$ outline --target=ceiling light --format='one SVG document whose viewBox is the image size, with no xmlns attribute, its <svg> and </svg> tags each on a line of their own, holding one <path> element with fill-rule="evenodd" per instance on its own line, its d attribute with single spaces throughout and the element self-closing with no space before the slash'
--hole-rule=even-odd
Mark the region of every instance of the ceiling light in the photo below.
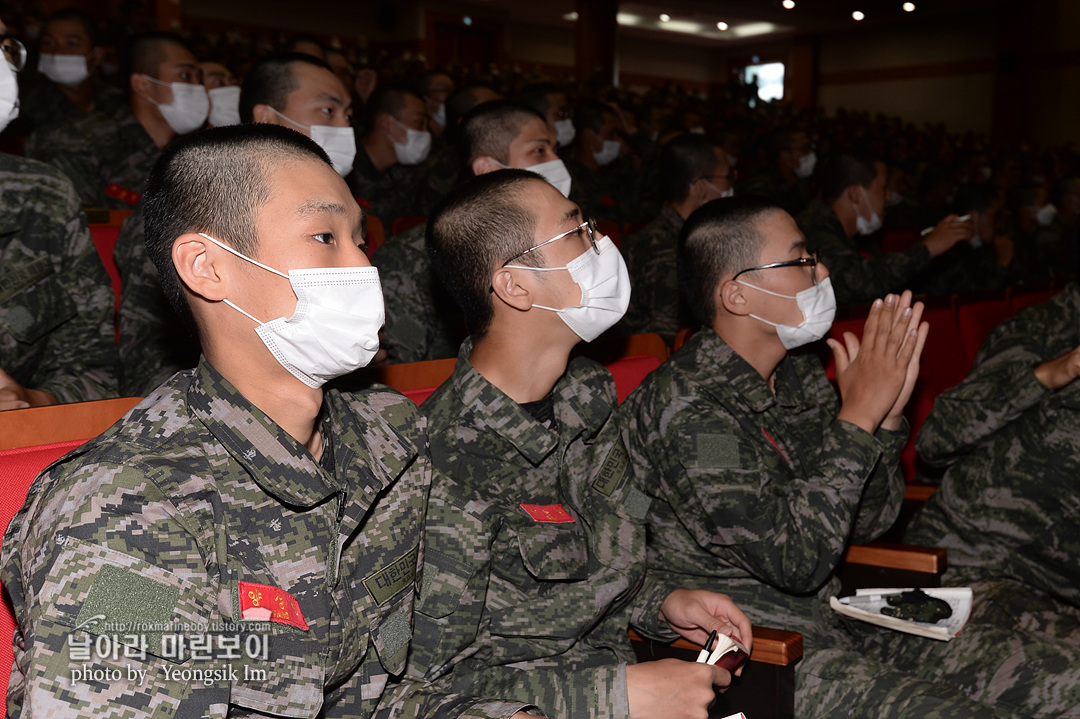
<svg viewBox="0 0 1080 719">
<path fill-rule="evenodd" d="M 467 15 L 463 17 L 463 24 L 467 26 L 471 26 L 473 21 L 471 17 Z"/>
<path fill-rule="evenodd" d="M 912 12 L 916 9 L 914 3 L 910 2 L 906 2 L 901 6 L 905 12 Z"/>
<path fill-rule="evenodd" d="M 728 30 L 729 26 L 726 22 L 721 21 L 716 24 L 717 29 L 721 31 L 725 31 Z"/>
<path fill-rule="evenodd" d="M 659 16 L 660 21 L 665 23 L 670 21 L 671 19 L 670 15 L 666 14 L 667 13 L 663 13 L 659 15 Z"/>
<path fill-rule="evenodd" d="M 856 10 L 852 14 L 852 18 L 856 21 L 862 21 L 865 17 L 864 12 Z"/>
<path fill-rule="evenodd" d="M 783 0 L 782 4 L 784 8 L 789 10 L 794 9 L 795 5 L 794 0 Z"/>
<path fill-rule="evenodd" d="M 563 15 L 562 19 L 573 22 L 579 19 L 579 15 L 577 11 L 573 11 Z"/>
</svg>

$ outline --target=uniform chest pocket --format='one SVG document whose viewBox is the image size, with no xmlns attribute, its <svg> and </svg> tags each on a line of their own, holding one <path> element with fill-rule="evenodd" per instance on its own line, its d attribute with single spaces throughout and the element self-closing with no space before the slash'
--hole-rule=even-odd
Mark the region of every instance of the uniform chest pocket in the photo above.
<svg viewBox="0 0 1080 719">
<path fill-rule="evenodd" d="M 325 658 L 319 644 L 311 638 L 295 634 L 287 629 L 274 627 L 264 634 L 253 632 L 247 636 L 258 638 L 263 644 L 245 642 L 243 666 L 234 666 L 229 703 L 271 714 L 289 717 L 314 717 L 319 713 L 323 700 Z M 249 653 L 252 646 L 262 651 L 253 658 Z"/>
<path fill-rule="evenodd" d="M 65 285 L 65 275 L 54 273 L 49 257 L 41 257 L 12 273 L 5 273 L 0 283 L 0 316 L 8 329 L 17 340 L 24 343 L 33 343 L 76 315 L 77 309 Z"/>
<path fill-rule="evenodd" d="M 519 549 L 524 566 L 531 575 L 540 581 L 578 581 L 588 578 L 590 574 L 590 556 L 587 537 L 581 522 L 537 523 L 520 527 L 518 534 Z"/>
</svg>

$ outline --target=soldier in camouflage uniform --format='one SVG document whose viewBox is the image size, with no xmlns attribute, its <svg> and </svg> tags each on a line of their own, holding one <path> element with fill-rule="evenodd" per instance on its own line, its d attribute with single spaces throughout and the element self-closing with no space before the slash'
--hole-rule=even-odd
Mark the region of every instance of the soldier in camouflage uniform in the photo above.
<svg viewBox="0 0 1080 719">
<path fill-rule="evenodd" d="M 713 627 L 748 638 L 750 629 L 742 614 L 720 594 L 668 590 L 644 577 L 644 516 L 648 503 L 628 465 L 615 414 L 616 398 L 611 375 L 588 359 L 569 360 L 570 351 L 580 339 L 591 339 L 616 320 L 626 303 L 599 311 L 598 319 L 565 320 L 549 308 L 580 303 L 585 293 L 567 273 L 533 271 L 591 259 L 592 276 L 608 288 L 622 261 L 609 239 L 596 246 L 576 206 L 531 173 L 509 170 L 486 174 L 451 194 L 432 219 L 429 243 L 437 274 L 464 309 L 472 337 L 462 347 L 453 376 L 422 405 L 429 420 L 434 474 L 425 533 L 427 552 L 410 667 L 448 691 L 471 691 L 534 703 L 551 717 L 680 717 L 703 711 L 714 695 L 712 683 L 726 685 L 730 678 L 722 668 L 670 660 L 627 666 L 632 657 L 627 638 L 628 621 L 650 636 L 675 637 L 660 620 L 665 618 L 701 643 Z M 613 296 L 625 299 L 628 288 L 624 268 Z"/>
<path fill-rule="evenodd" d="M 435 277 L 424 243 L 426 225 L 420 224 L 387 242 L 376 254 L 372 262 L 379 268 L 386 302 L 386 320 L 382 342 L 392 363 L 420 361 L 454 356 L 464 336 L 464 326 L 460 311 Z M 464 179 L 505 167 L 524 169 L 544 163 L 559 162 L 555 149 L 555 137 L 540 115 L 530 108 L 511 101 L 498 100 L 485 103 L 462 119 L 458 140 L 464 161 L 456 174 Z"/>
<path fill-rule="evenodd" d="M 582 100 L 574 110 L 575 142 L 564 156 L 567 168 L 574 179 L 570 199 L 580 206 L 584 215 L 612 221 L 621 226 L 624 222 L 650 219 L 650 215 L 641 216 L 641 173 L 635 170 L 632 156 L 623 154 L 625 145 L 619 133 L 619 118 L 614 109 L 598 100 Z"/>
<path fill-rule="evenodd" d="M 903 290 L 917 275 L 929 267 L 931 260 L 952 248 L 957 242 L 969 240 L 973 233 L 972 222 L 960 222 L 955 214 L 947 216 L 926 236 L 903 252 L 884 253 L 856 244 L 856 236 L 868 235 L 880 228 L 886 205 L 887 166 L 873 157 L 851 153 L 842 153 L 825 161 L 818 173 L 823 199 L 812 203 L 797 219 L 799 228 L 805 236 L 810 251 L 818 254 L 831 270 L 837 301 L 840 305 L 868 303 L 885 293 Z"/>
<path fill-rule="evenodd" d="M 114 301 L 107 275 L 96 252 L 70 182 L 56 170 L 40 163 L 4 154 L 0 158 L 0 215 L 6 221 L 0 236 L 0 410 L 102 398 L 116 393 L 116 358 L 112 317 Z M 15 73 L 21 69 L 25 51 L 17 53 L 9 42 L 0 56 L 0 74 L 9 87 L 15 87 Z M 18 96 L 7 99 L 11 104 L 0 109 L 0 116 L 8 118 Z M 0 132 L 8 122 L 0 120 Z M 0 19 L 0 32 L 7 31 Z"/>
<path fill-rule="evenodd" d="M 20 117 L 11 129 L 18 134 L 25 134 L 50 124 L 78 119 L 92 113 L 110 115 L 120 112 L 126 105 L 123 93 L 117 88 L 98 79 L 97 71 L 104 59 L 105 50 L 98 43 L 96 23 L 86 13 L 74 8 L 66 8 L 53 14 L 45 21 L 40 46 L 39 73 L 21 95 Z M 65 74 L 60 63 L 74 58 L 78 61 L 85 76 Z"/>
<path fill-rule="evenodd" d="M 113 318 L 114 297 L 108 277 L 90 237 L 87 222 L 69 181 L 53 168 L 37 162 L 0 154 L 0 217 L 5 218 L 5 228 L 0 234 L 0 409 L 60 402 L 75 402 L 117 395 L 117 364 Z"/>
<path fill-rule="evenodd" d="M 817 158 L 806 132 L 793 127 L 783 127 L 774 131 L 766 138 L 768 159 L 764 167 L 739 184 L 739 194 L 765 196 L 780 206 L 791 215 L 796 216 L 807 208 L 813 197 L 813 189 L 809 180 L 817 163 Z"/>
<path fill-rule="evenodd" d="M 135 39 L 131 52 L 132 68 L 129 109 L 112 115 L 94 114 L 51 126 L 31 135 L 25 149 L 26 155 L 58 167 L 71 179 L 84 206 L 129 209 L 139 202 L 144 181 L 158 154 L 176 135 L 198 129 L 205 121 L 209 106 L 200 82 L 198 65 L 192 52 L 180 38 L 165 34 L 151 34 Z M 197 122 L 197 112 L 188 105 L 184 97 L 175 97 L 170 84 L 196 85 L 202 92 L 203 105 L 202 119 Z"/>
<path fill-rule="evenodd" d="M 636 234 L 623 241 L 621 249 L 628 265 L 633 291 L 629 310 L 620 327 L 628 333 L 657 332 L 671 345 L 680 328 L 693 326 L 695 322 L 680 291 L 676 269 L 676 241 L 685 219 L 696 209 L 710 200 L 730 195 L 732 190 L 731 173 L 724 151 L 702 136 L 687 134 L 672 139 L 665 145 L 660 157 L 659 184 L 665 202 L 658 217 Z"/>
<path fill-rule="evenodd" d="M 651 487 L 649 566 L 686 586 L 723 587 L 757 623 L 802 631 L 807 651 L 796 669 L 796 716 L 942 717 L 1007 715 L 1052 716 L 1074 709 L 1079 695 L 1077 650 L 1047 637 L 1020 636 L 997 597 L 977 587 L 973 617 L 960 635 L 946 644 L 841 619 L 828 608 L 827 598 L 839 592 L 834 571 L 849 543 L 871 540 L 891 525 L 902 501 L 904 482 L 896 461 L 908 433 L 902 412 L 917 375 L 919 354 L 927 332 L 919 304 L 907 315 L 910 293 L 873 304 L 861 345 L 851 338 L 847 348 L 832 340 L 842 398 L 840 405 L 815 356 L 789 350 L 826 332 L 832 319 L 826 301 L 792 301 L 797 293 L 825 285 L 827 272 L 808 258 L 793 219 L 773 204 L 749 196 L 711 202 L 688 219 L 680 243 L 680 270 L 691 307 L 706 326 L 645 381 L 623 404 L 631 460 L 659 477 Z"/>
<path fill-rule="evenodd" d="M 378 89 L 368 105 L 367 130 L 358 143 L 354 169 L 347 179 L 350 187 L 365 211 L 378 217 L 389 231 L 397 216 L 421 214 L 422 206 L 418 193 L 420 164 L 427 158 L 431 144 L 431 134 L 427 131 L 428 115 L 425 103 L 418 96 L 402 88 L 390 86 Z"/>
<path fill-rule="evenodd" d="M 1024 585 L 1030 598 L 1048 595 L 1072 607 L 1075 615 L 1080 607 L 1080 535 L 1076 530 L 1080 499 L 1075 480 L 1080 474 L 1080 331 L 1080 288 L 1074 282 L 1049 302 L 1025 310 L 996 328 L 984 344 L 971 373 L 960 385 L 940 395 L 917 440 L 920 457 L 929 464 L 947 467 L 941 486 L 920 511 L 905 535 L 906 541 L 943 547 L 949 551 L 949 566 L 944 579 L 952 585 L 999 578 Z"/>
<path fill-rule="evenodd" d="M 148 243 L 177 304 L 199 327 L 208 350 L 197 368 L 174 377 L 100 438 L 93 440 L 40 476 L 4 538 L 3 579 L 18 616 L 15 665 L 8 693 L 8 716 L 112 715 L 121 706 L 126 716 L 507 717 L 527 705 L 438 694 L 423 682 L 404 675 L 423 550 L 421 528 L 430 472 L 425 450 L 424 421 L 410 402 L 384 390 L 348 395 L 321 389 L 321 380 L 368 359 L 380 312 L 368 303 L 355 326 L 357 338 L 334 363 L 268 352 L 246 312 L 289 315 L 298 302 L 287 282 L 250 265 L 244 250 L 281 269 L 312 266 L 357 271 L 368 265 L 360 248 L 360 211 L 323 152 L 296 132 L 264 125 L 221 127 L 172 145 L 155 167 L 146 189 Z M 312 322 L 305 329 L 317 338 L 338 330 Z"/>
</svg>

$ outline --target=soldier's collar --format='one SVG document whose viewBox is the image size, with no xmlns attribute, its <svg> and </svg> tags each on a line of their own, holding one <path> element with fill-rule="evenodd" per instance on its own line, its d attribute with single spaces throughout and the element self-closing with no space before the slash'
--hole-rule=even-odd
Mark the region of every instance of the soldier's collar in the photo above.
<svg viewBox="0 0 1080 719">
<path fill-rule="evenodd" d="M 691 341 L 700 337 L 696 352 L 698 368 L 697 379 L 705 389 L 718 398 L 729 397 L 734 393 L 741 402 L 754 412 L 764 412 L 776 404 L 777 400 L 760 374 L 728 345 L 725 341 L 710 328 L 705 327 L 700 330 Z"/>
<path fill-rule="evenodd" d="M 305 447 L 246 398 L 203 358 L 195 371 L 194 380 L 188 390 L 188 403 L 193 413 L 255 480 L 263 490 L 285 502 L 303 507 L 313 506 L 338 490 L 334 481 L 316 461 Z"/>
</svg>

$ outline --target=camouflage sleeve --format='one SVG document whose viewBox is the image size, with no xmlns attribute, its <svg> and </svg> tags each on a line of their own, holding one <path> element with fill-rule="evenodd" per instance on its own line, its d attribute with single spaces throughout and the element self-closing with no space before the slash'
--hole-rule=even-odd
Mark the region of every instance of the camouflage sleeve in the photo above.
<svg viewBox="0 0 1080 719">
<path fill-rule="evenodd" d="M 101 193 L 106 183 L 100 179 L 100 170 L 95 161 L 95 155 L 86 145 L 86 140 L 81 133 L 75 131 L 77 123 L 63 123 L 42 130 L 31 135 L 24 149 L 26 157 L 47 163 L 59 169 L 72 181 L 81 205 L 85 207 L 101 206 Z"/>
<path fill-rule="evenodd" d="M 53 296 L 42 299 L 50 303 L 55 329 L 49 332 L 46 349 L 27 386 L 49 392 L 62 402 L 74 402 L 117 396 L 117 362 L 113 316 L 115 300 L 109 278 L 92 242 L 86 219 L 70 184 L 64 177 L 51 173 L 36 175 L 37 186 L 21 209 L 24 219 L 24 242 L 33 243 L 37 237 L 50 242 L 64 237 L 57 276 L 48 280 Z M 58 316 L 56 312 L 71 313 L 69 317 Z"/>
<path fill-rule="evenodd" d="M 141 207 L 130 215 L 121 228 L 113 254 L 121 276 L 122 290 L 118 321 L 120 338 L 120 390 L 124 396 L 145 396 L 176 372 L 194 366 L 198 359 L 199 346 L 173 310 L 160 285 L 157 270 L 145 249 L 144 216 Z"/>
<path fill-rule="evenodd" d="M 870 257 L 863 257 L 855 248 L 829 232 L 816 232 L 810 227 L 806 231 L 808 244 L 812 250 L 819 252 L 829 270 L 838 304 L 857 304 L 868 303 L 888 292 L 900 291 L 918 273 L 928 266 L 932 258 L 924 243 L 917 243 L 903 252 L 877 254 Z"/>
<path fill-rule="evenodd" d="M 872 541 L 888 530 L 895 522 L 902 505 L 906 483 L 899 461 L 900 454 L 910 434 L 910 427 L 905 417 L 901 429 L 894 431 L 879 428 L 874 436 L 880 443 L 882 449 L 881 456 L 865 486 L 852 533 L 851 542 L 862 543 Z"/>
<path fill-rule="evenodd" d="M 388 687 L 379 708 L 373 715 L 373 719 L 393 719 L 397 717 L 407 717 L 441 719 L 506 719 L 521 711 L 527 711 L 538 716 L 545 716 L 535 707 L 521 702 L 483 699 L 477 697 L 457 694 L 448 694 L 432 684 L 420 679 L 406 677 Z"/>
<path fill-rule="evenodd" d="M 935 401 L 933 410 L 920 431 L 916 445 L 921 459 L 935 465 L 947 465 L 980 444 L 1050 395 L 1051 391 L 1039 382 L 1033 371 L 1035 366 L 1075 348 L 1080 342 L 1080 289 L 1073 283 L 1051 301 L 1028 309 L 994 329 L 979 350 L 972 372 L 959 385 L 941 394 Z"/>
<path fill-rule="evenodd" d="M 668 379 L 654 383 L 631 404 L 627 425 L 627 446 L 636 465 L 655 468 L 660 476 L 651 492 L 676 509 L 679 521 L 702 549 L 744 568 L 762 580 L 790 592 L 812 592 L 827 579 L 839 561 L 849 537 L 866 482 L 882 453 L 880 442 L 860 428 L 835 418 L 822 430 L 820 446 L 799 447 L 799 460 L 791 464 L 753 418 L 743 418 L 728 408 Z"/>
<path fill-rule="evenodd" d="M 684 322 L 679 310 L 680 289 L 677 276 L 675 245 L 659 230 L 645 228 L 642 232 L 624 242 L 623 248 L 631 278 L 632 293 L 628 312 L 622 321 L 627 333 L 658 332 L 670 343 Z"/>
<path fill-rule="evenodd" d="M 416 228 L 390 240 L 376 252 L 372 262 L 378 269 L 384 297 L 385 323 L 382 331 L 381 344 L 387 351 L 391 363 L 404 363 L 430 359 L 434 333 L 438 323 L 430 286 L 435 279 L 426 258 L 418 255 L 416 244 Z M 421 229 L 419 252 L 424 252 Z"/>
<path fill-rule="evenodd" d="M 217 597 L 205 572 L 203 552 L 176 509 L 138 466 L 91 461 L 65 476 L 63 463 L 38 479 L 36 485 L 64 484 L 33 496 L 9 527 L 4 544 L 3 583 L 10 592 L 18 624 L 14 638 L 15 666 L 8 692 L 8 717 L 83 717 L 109 714 L 122 705 L 130 717 L 226 717 L 229 699 L 228 682 L 198 683 L 182 673 L 193 665 L 183 663 L 177 642 L 168 642 L 167 637 L 191 638 L 182 627 L 207 626 L 217 611 Z M 141 622 L 157 631 L 142 632 Z M 102 615 L 107 614 L 111 622 L 102 626 Z"/>
</svg>

